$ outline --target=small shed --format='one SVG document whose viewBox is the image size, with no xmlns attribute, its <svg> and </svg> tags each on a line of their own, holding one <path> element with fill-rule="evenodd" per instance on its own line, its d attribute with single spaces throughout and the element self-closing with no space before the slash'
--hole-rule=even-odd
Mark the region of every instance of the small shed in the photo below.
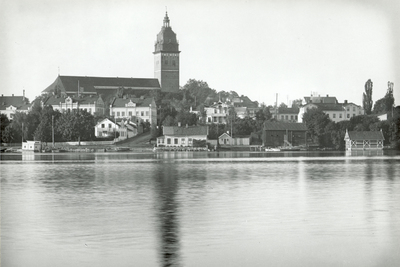
<svg viewBox="0 0 400 267">
<path fill-rule="evenodd" d="M 363 150 L 381 150 L 383 149 L 384 137 L 382 131 L 348 131 L 346 130 L 345 138 L 344 138 L 346 145 L 346 151 Z"/>
<path fill-rule="evenodd" d="M 286 144 L 290 144 L 293 146 L 297 146 L 306 145 L 307 137 L 307 126 L 303 123 L 278 122 L 265 122 L 264 125 L 262 137 L 263 141 L 263 145 L 267 147 L 276 147 L 283 146 Z"/>
<path fill-rule="evenodd" d="M 22 149 L 23 151 L 27 151 L 40 152 L 41 150 L 41 142 L 39 141 L 27 141 L 22 143 Z"/>
<path fill-rule="evenodd" d="M 224 133 L 218 138 L 219 140 L 219 145 L 226 146 L 249 146 L 250 144 L 250 136 L 231 137 L 228 133 Z"/>
</svg>

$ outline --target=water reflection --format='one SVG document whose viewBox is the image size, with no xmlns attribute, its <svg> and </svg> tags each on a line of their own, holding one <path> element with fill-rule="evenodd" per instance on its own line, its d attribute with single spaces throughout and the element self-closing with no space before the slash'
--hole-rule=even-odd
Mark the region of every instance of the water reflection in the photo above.
<svg viewBox="0 0 400 267">
<path fill-rule="evenodd" d="M 158 166 L 154 172 L 154 177 L 153 177 L 155 185 L 154 189 L 155 191 L 156 210 L 159 226 L 158 224 L 159 232 L 159 258 L 162 266 L 181 266 L 180 251 L 179 220 L 179 206 L 176 198 L 179 190 L 178 175 L 176 165 L 172 164 L 163 164 Z"/>
</svg>

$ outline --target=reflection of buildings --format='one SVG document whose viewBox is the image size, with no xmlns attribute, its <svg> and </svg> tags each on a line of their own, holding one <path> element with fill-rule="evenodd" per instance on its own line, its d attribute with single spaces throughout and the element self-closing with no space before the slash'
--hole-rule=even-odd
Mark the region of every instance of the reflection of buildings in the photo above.
<svg viewBox="0 0 400 267">
<path fill-rule="evenodd" d="M 158 166 L 154 176 L 156 200 L 156 210 L 159 223 L 159 236 L 160 240 L 159 245 L 159 255 L 162 266 L 180 266 L 180 248 L 178 208 L 178 204 L 176 200 L 176 196 L 178 191 L 178 182 L 177 184 L 178 175 L 174 164 L 163 164 Z"/>
</svg>

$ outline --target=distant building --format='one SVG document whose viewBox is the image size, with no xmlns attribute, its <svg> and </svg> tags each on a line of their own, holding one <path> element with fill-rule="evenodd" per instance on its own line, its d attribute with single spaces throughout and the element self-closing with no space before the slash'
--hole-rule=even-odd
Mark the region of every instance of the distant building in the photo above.
<svg viewBox="0 0 400 267">
<path fill-rule="evenodd" d="M 157 125 L 157 109 L 156 104 L 153 98 L 131 98 L 125 97 L 127 98 L 116 98 L 111 102 L 110 107 L 110 116 L 117 119 L 129 119 L 136 122 L 148 122 L 152 125 Z"/>
<path fill-rule="evenodd" d="M 218 139 L 219 145 L 224 146 L 249 146 L 250 144 L 250 136 L 232 137 L 227 133 L 223 133 L 222 135 L 218 137 Z"/>
<path fill-rule="evenodd" d="M 332 121 L 337 122 L 346 120 L 350 120 L 350 118 L 360 115 L 364 115 L 364 109 L 360 106 L 353 103 L 348 103 L 347 99 L 342 103 L 338 103 L 336 97 L 331 97 L 328 96 L 324 97 L 305 97 L 306 104 L 300 106 L 298 117 L 298 122 L 302 122 L 304 113 L 308 111 L 307 110 L 315 108 L 319 108 L 326 114 L 327 114 Z"/>
<path fill-rule="evenodd" d="M 225 124 L 227 123 L 227 117 L 229 114 L 229 109 L 230 105 L 227 104 L 220 101 L 219 101 L 208 107 L 204 107 L 204 109 L 206 113 L 206 123 Z"/>
<path fill-rule="evenodd" d="M 297 146 L 306 145 L 307 135 L 306 133 L 307 129 L 306 125 L 303 123 L 297 123 L 275 122 L 265 122 L 264 124 L 263 131 L 262 135 L 263 145 L 267 147 L 276 147 L 288 145 L 291 146 Z"/>
<path fill-rule="evenodd" d="M 28 113 L 31 107 L 29 101 L 25 96 L 25 92 L 24 90 L 23 96 L 14 96 L 14 94 L 11 95 L 13 96 L 5 96 L 2 94 L 0 98 L 0 114 L 5 114 L 8 118 L 9 120 L 13 120 L 15 113 L 20 112 L 24 113 Z"/>
<path fill-rule="evenodd" d="M 41 102 L 42 106 L 52 106 L 53 110 L 57 110 L 61 112 L 61 113 L 69 111 L 84 110 L 93 115 L 95 114 L 104 115 L 105 107 L 104 102 L 101 96 L 90 94 L 88 95 L 70 96 L 64 95 L 51 95 L 47 97 Z"/>
<path fill-rule="evenodd" d="M 297 122 L 298 120 L 298 118 L 299 108 L 295 107 L 287 108 L 278 107 L 280 108 L 272 107 L 274 108 L 270 108 L 270 112 L 272 116 L 273 119 L 274 117 L 277 121 L 286 122 Z"/>
<path fill-rule="evenodd" d="M 347 152 L 348 151 L 361 150 L 381 150 L 383 149 L 384 137 L 382 131 L 347 131 L 346 129 L 345 139 L 344 137 Z"/>
<path fill-rule="evenodd" d="M 39 141 L 27 141 L 22 143 L 22 150 L 25 151 L 40 152 L 42 147 L 41 142 Z"/>
<path fill-rule="evenodd" d="M 208 126 L 163 126 L 163 136 L 157 138 L 157 146 L 162 147 L 204 147 L 206 146 L 208 131 Z"/>
</svg>

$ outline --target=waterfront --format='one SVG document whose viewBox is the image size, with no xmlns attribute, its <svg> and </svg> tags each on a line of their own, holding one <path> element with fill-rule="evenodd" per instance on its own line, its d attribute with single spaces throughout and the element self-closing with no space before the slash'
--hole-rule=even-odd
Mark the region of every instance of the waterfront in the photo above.
<svg viewBox="0 0 400 267">
<path fill-rule="evenodd" d="M 184 152 L 138 153 L 41 154 L 1 154 L 1 266 L 248 266 L 400 266 L 400 233 L 400 156 L 381 153 L 350 155 L 342 153 L 273 153 L 227 152 L 223 153 Z"/>
</svg>

